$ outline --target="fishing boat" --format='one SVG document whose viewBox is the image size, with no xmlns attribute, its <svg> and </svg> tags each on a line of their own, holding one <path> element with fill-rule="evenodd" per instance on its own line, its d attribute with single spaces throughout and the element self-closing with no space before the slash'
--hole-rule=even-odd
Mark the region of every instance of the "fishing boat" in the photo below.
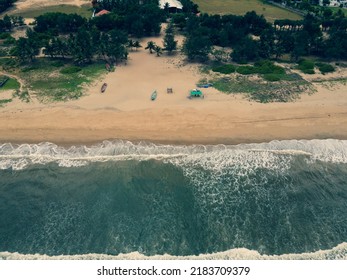
<svg viewBox="0 0 347 280">
<path fill-rule="evenodd" d="M 101 88 L 101 93 L 104 93 L 107 87 L 107 83 L 104 83 Z"/>
<path fill-rule="evenodd" d="M 157 91 L 154 91 L 151 95 L 151 100 L 154 101 L 157 97 Z"/>
</svg>

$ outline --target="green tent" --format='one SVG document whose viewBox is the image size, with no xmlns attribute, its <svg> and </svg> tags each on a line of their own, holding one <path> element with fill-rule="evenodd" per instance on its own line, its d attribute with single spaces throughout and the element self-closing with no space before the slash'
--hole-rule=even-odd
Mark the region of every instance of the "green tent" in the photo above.
<svg viewBox="0 0 347 280">
<path fill-rule="evenodd" d="M 203 94 L 201 90 L 197 89 L 194 89 L 190 91 L 190 97 L 203 97 Z"/>
</svg>

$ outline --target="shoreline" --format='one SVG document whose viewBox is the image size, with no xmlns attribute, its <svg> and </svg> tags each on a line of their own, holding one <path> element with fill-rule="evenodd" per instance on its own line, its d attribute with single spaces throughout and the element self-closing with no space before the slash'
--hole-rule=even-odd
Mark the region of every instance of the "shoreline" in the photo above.
<svg viewBox="0 0 347 280">
<path fill-rule="evenodd" d="M 347 131 L 343 129 L 347 124 L 347 107 L 321 109 L 317 111 L 316 107 L 298 108 L 298 103 L 289 103 L 284 106 L 269 104 L 253 104 L 251 113 L 247 111 L 242 113 L 229 110 L 219 110 L 203 111 L 190 108 L 180 109 L 143 110 L 126 112 L 122 111 L 100 110 L 85 110 L 69 108 L 48 108 L 0 112 L 0 143 L 29 144 L 48 142 L 63 146 L 84 145 L 90 146 L 106 140 L 117 140 L 130 141 L 134 143 L 147 142 L 158 144 L 187 145 L 199 144 L 206 145 L 215 145 L 220 144 L 231 145 L 251 143 L 269 142 L 273 140 L 332 139 L 347 140 Z M 259 112 L 255 107 L 260 106 Z M 303 109 L 306 114 L 301 114 Z"/>
</svg>

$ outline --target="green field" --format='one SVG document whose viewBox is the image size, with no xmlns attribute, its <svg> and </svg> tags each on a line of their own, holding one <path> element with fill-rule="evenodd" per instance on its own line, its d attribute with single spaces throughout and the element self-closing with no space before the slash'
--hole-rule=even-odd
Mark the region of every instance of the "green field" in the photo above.
<svg viewBox="0 0 347 280">
<path fill-rule="evenodd" d="M 50 12 L 59 12 L 66 13 L 70 14 L 75 13 L 87 18 L 90 18 L 92 15 L 92 9 L 91 5 L 87 4 L 89 5 L 82 5 L 81 7 L 69 5 L 60 5 L 44 7 L 37 8 L 20 11 L 14 11 L 8 14 L 19 16 L 21 16 L 25 18 L 34 18 L 45 13 Z"/>
<path fill-rule="evenodd" d="M 265 18 L 269 21 L 273 21 L 277 19 L 285 19 L 298 20 L 303 18 L 299 15 L 291 12 L 271 5 L 265 4 L 259 0 L 197 0 L 191 0 L 198 5 L 201 12 L 205 12 L 211 14 L 227 14 L 244 15 L 246 12 L 254 10 L 258 14 L 263 14 Z"/>
<path fill-rule="evenodd" d="M 328 7 L 328 9 L 330 9 L 335 13 L 339 10 L 340 10 L 345 14 L 343 15 L 347 16 L 347 9 L 343 9 L 338 7 Z"/>
<path fill-rule="evenodd" d="M 5 84 L 5 85 L 0 88 L 0 91 L 11 90 L 18 90 L 20 87 L 20 85 L 18 81 L 12 78 L 10 78 Z"/>
</svg>

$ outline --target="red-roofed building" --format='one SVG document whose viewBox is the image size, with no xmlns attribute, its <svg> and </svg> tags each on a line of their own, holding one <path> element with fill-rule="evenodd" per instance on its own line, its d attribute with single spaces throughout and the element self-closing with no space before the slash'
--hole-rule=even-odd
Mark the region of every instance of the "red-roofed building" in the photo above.
<svg viewBox="0 0 347 280">
<path fill-rule="evenodd" d="M 111 13 L 110 12 L 104 9 L 94 15 L 95 16 L 101 16 L 107 14 Z"/>
</svg>

